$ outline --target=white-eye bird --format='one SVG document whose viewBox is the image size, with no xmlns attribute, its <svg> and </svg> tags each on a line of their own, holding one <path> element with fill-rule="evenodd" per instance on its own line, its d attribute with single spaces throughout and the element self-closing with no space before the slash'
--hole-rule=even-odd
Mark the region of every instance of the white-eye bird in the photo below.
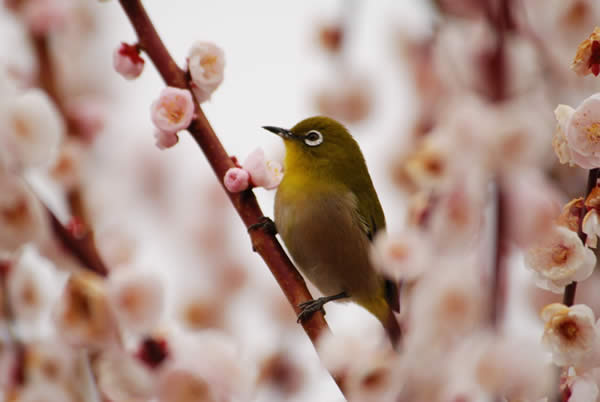
<svg viewBox="0 0 600 402">
<path fill-rule="evenodd" d="M 275 226 L 298 268 L 325 296 L 302 304 L 299 321 L 322 308 L 323 304 L 331 300 L 352 301 L 362 306 L 376 317 L 383 325 L 393 344 L 397 345 L 401 332 L 393 311 L 400 311 L 397 285 L 386 279 L 375 270 L 369 256 L 372 241 L 377 231 L 385 228 L 385 218 L 359 146 L 344 126 L 331 118 L 317 116 L 305 119 L 290 129 L 268 126 L 262 127 L 283 138 L 286 150 L 283 178 L 277 190 L 275 201 Z"/>
</svg>

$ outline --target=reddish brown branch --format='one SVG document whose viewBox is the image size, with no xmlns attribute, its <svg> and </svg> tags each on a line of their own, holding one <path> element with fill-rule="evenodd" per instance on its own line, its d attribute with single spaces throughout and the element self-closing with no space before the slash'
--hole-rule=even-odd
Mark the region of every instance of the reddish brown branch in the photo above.
<svg viewBox="0 0 600 402">
<path fill-rule="evenodd" d="M 177 66 L 157 33 L 140 0 L 119 0 L 138 36 L 139 44 L 152 61 L 167 85 L 182 88 L 188 88 L 189 82 L 184 71 Z M 252 245 L 268 266 L 296 313 L 300 312 L 298 305 L 312 298 L 302 277 L 295 268 L 274 235 L 260 229 L 250 231 Z M 235 166 L 218 139 L 199 105 L 196 103 L 196 110 L 197 118 L 193 121 L 188 130 L 205 155 L 219 181 L 223 184 L 223 178 L 227 170 Z M 235 194 L 226 191 L 234 207 L 247 227 L 258 222 L 263 214 L 252 191 L 247 191 Z M 322 333 L 329 329 L 322 313 L 316 313 L 302 324 L 305 331 L 314 344 Z"/>
<path fill-rule="evenodd" d="M 84 232 L 79 236 L 77 236 L 66 228 L 62 224 L 50 209 L 45 207 L 49 219 L 55 236 L 67 252 L 77 259 L 84 268 L 94 272 L 102 276 L 107 276 L 109 272 L 103 261 L 99 255 L 95 246 L 93 232 L 89 231 L 84 228 Z"/>
<path fill-rule="evenodd" d="M 506 220 L 505 195 L 498 180 L 496 180 L 495 185 L 494 227 L 495 236 L 494 241 L 494 264 L 492 273 L 491 290 L 491 298 L 490 321 L 494 329 L 499 330 L 499 323 L 503 313 L 506 296 L 506 285 L 507 277 L 506 257 L 509 245 L 506 230 Z"/>
<path fill-rule="evenodd" d="M 98 254 L 93 234 L 89 227 L 82 198 L 81 189 L 78 188 L 67 193 L 67 199 L 72 215 L 78 219 L 82 220 L 85 231 L 80 237 L 76 237 L 72 232 L 67 229 L 47 207 L 45 208 L 55 235 L 66 251 L 79 261 L 83 268 L 90 270 L 102 276 L 107 276 L 109 271 Z M 38 64 L 38 84 L 54 102 L 62 116 L 67 123 L 67 131 L 71 134 L 75 134 L 74 125 L 70 121 L 62 98 L 61 98 L 49 44 L 49 39 L 47 35 L 32 35 L 31 38 L 35 51 Z"/>
</svg>

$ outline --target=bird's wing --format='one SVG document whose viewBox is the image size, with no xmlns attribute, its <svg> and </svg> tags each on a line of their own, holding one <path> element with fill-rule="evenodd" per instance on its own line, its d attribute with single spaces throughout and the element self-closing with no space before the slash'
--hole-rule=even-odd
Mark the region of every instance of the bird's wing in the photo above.
<svg viewBox="0 0 600 402">
<path fill-rule="evenodd" d="M 360 227 L 367 237 L 372 242 L 377 231 L 385 227 L 385 221 L 384 214 L 374 189 L 363 194 L 362 198 L 353 193 L 352 194 L 355 207 L 355 216 Z M 384 284 L 385 288 L 385 297 L 392 310 L 398 312 L 400 308 L 399 303 L 399 291 L 396 282 L 385 278 Z"/>
<path fill-rule="evenodd" d="M 385 228 L 385 221 L 384 214 L 374 189 L 370 186 L 366 191 L 356 193 L 352 192 L 355 198 L 356 214 L 361 227 L 371 242 L 374 238 L 374 237 L 378 230 Z"/>
</svg>

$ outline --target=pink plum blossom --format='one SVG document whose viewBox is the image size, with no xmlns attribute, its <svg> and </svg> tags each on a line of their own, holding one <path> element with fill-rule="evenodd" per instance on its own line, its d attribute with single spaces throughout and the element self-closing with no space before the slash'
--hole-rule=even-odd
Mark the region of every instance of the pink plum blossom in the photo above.
<svg viewBox="0 0 600 402">
<path fill-rule="evenodd" d="M 559 105 L 554 112 L 558 123 L 553 141 L 553 147 L 561 163 L 576 164 L 585 169 L 589 169 L 600 167 L 600 92 L 587 98 L 575 109 L 565 105 Z"/>
<path fill-rule="evenodd" d="M 194 115 L 194 104 L 191 93 L 187 90 L 168 86 L 163 89 L 158 99 L 153 102 L 151 106 L 151 113 L 152 121 L 158 129 L 169 132 L 175 132 L 187 128 L 190 124 Z"/>
<path fill-rule="evenodd" d="M 240 192 L 246 190 L 249 186 L 249 181 L 250 177 L 249 173 L 245 170 L 240 168 L 235 167 L 229 169 L 226 173 L 224 179 L 224 184 L 226 188 L 229 192 L 235 193 Z"/>
<path fill-rule="evenodd" d="M 125 78 L 129 80 L 137 78 L 142 72 L 144 67 L 145 61 L 139 54 L 139 48 L 134 45 L 130 45 L 124 42 L 122 42 L 120 46 L 113 51 L 113 66 L 115 70 Z"/>
<path fill-rule="evenodd" d="M 218 87 L 222 82 L 224 78 L 224 71 L 225 61 L 223 51 L 213 43 L 209 42 L 196 41 L 192 46 L 188 55 L 188 66 L 192 81 L 192 88 L 197 101 L 200 103 L 210 99 L 211 95 Z"/>
<path fill-rule="evenodd" d="M 275 161 L 266 160 L 264 152 L 261 148 L 258 148 L 251 153 L 250 153 L 241 166 L 250 174 L 251 181 L 253 185 L 264 188 L 269 190 L 274 189 L 279 185 L 283 177 L 283 170 L 281 164 Z"/>
<path fill-rule="evenodd" d="M 165 131 L 157 128 L 154 135 L 156 140 L 156 146 L 161 150 L 173 147 L 179 142 L 179 138 L 176 132 Z"/>
</svg>

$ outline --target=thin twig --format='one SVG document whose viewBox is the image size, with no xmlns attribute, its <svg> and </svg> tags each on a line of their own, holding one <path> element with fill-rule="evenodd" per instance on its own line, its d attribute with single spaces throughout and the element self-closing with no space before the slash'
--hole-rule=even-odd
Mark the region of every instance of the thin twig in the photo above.
<svg viewBox="0 0 600 402">
<path fill-rule="evenodd" d="M 189 88 L 189 81 L 184 72 L 173 60 L 155 29 L 140 0 L 119 0 L 137 35 L 139 44 L 151 60 L 167 85 L 182 88 Z M 263 230 L 251 230 L 250 235 L 253 249 L 263 258 L 296 313 L 300 312 L 298 305 L 312 299 L 304 280 L 298 272 L 274 235 Z M 234 165 L 197 102 L 194 110 L 197 116 L 193 121 L 188 130 L 205 155 L 219 181 L 223 186 L 223 178 L 227 170 Z M 264 216 L 252 191 L 248 190 L 240 193 L 225 192 L 247 228 L 251 225 L 256 224 Z M 311 340 L 315 344 L 320 336 L 329 329 L 322 313 L 318 311 L 302 323 L 303 328 Z"/>
<path fill-rule="evenodd" d="M 82 266 L 82 267 L 104 277 L 108 276 L 109 271 L 98 253 L 93 236 L 93 232 L 86 229 L 80 236 L 77 236 L 64 226 L 50 209 L 44 205 L 45 209 L 53 231 L 56 237 L 67 252 L 68 251 Z"/>
<path fill-rule="evenodd" d="M 491 282 L 491 297 L 490 320 L 492 326 L 495 330 L 499 330 L 499 325 L 504 309 L 504 303 L 506 296 L 506 255 L 508 251 L 508 247 L 506 233 L 506 224 L 505 197 L 501 187 L 499 181 L 495 179 L 494 186 L 494 214 L 493 223 L 494 237 L 493 241 L 494 253 L 494 258 Z"/>
</svg>

